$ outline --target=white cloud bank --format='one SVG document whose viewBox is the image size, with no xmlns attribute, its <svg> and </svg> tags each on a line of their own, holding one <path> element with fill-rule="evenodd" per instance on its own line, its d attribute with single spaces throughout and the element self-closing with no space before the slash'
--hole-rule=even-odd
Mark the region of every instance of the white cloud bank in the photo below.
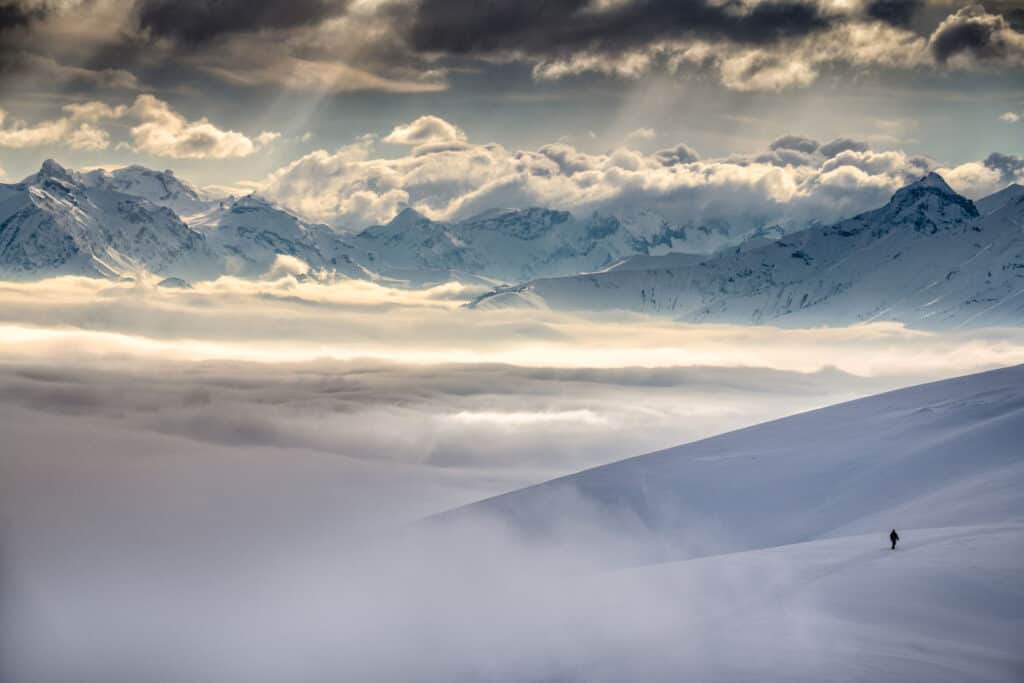
<svg viewBox="0 0 1024 683">
<path fill-rule="evenodd" d="M 946 17 L 930 34 L 920 35 L 909 26 L 900 26 L 851 16 L 822 32 L 814 32 L 761 46 L 727 40 L 685 39 L 656 40 L 621 52 L 579 50 L 555 57 L 534 59 L 533 74 L 537 80 L 555 80 L 590 72 L 626 79 L 638 79 L 658 70 L 674 74 L 703 69 L 712 72 L 724 87 L 737 91 L 775 91 L 810 86 L 830 66 L 843 66 L 859 70 L 876 69 L 911 70 L 925 68 L 943 68 L 963 71 L 990 68 L 1014 68 L 1024 62 L 1024 34 L 1014 29 L 1002 15 L 988 12 L 982 5 L 969 5 Z M 838 2 L 821 4 L 837 17 L 868 3 Z"/>
<path fill-rule="evenodd" d="M 842 137 L 825 144 L 791 135 L 775 141 L 765 153 L 705 160 L 685 144 L 645 154 L 627 146 L 596 154 L 583 153 L 567 143 L 547 144 L 535 150 L 512 150 L 496 143 L 471 143 L 459 127 L 433 115 L 396 127 L 383 141 L 415 146 L 403 156 L 380 158 L 370 135 L 332 152 L 320 148 L 273 172 L 263 183 L 262 193 L 312 219 L 355 228 L 386 221 L 407 205 L 434 219 L 456 219 L 496 207 L 516 208 L 536 205 L 585 213 L 597 210 L 624 216 L 649 209 L 683 225 L 721 219 L 756 225 L 790 221 L 835 220 L 885 203 L 896 189 L 936 169 L 956 188 L 973 198 L 987 194 L 1024 177 L 1020 170 L 1008 172 L 982 161 L 947 167 L 932 159 L 897 150 L 875 151 L 865 142 Z M 650 140 L 654 131 L 642 130 L 631 135 L 632 140 Z"/>
<path fill-rule="evenodd" d="M 191 121 L 176 111 L 166 102 L 150 94 L 138 95 L 131 105 L 111 105 L 98 101 L 69 104 L 62 108 L 66 116 L 33 124 L 17 120 L 4 127 L 6 113 L 0 109 L 0 147 L 23 148 L 64 144 L 72 149 L 95 151 L 110 148 L 111 136 L 109 130 L 101 125 L 113 122 L 129 122 L 130 149 L 138 153 L 177 159 L 223 159 L 245 157 L 272 143 L 281 136 L 278 132 L 264 131 L 251 138 L 237 131 L 222 129 L 204 117 Z"/>
<path fill-rule="evenodd" d="M 588 563 L 622 559 L 635 537 L 615 535 L 617 517 L 570 528 L 580 543 L 543 545 L 486 522 L 449 543 L 429 541 L 396 553 L 384 540 L 416 517 L 563 473 L 800 410 L 923 380 L 1024 361 L 1024 335 L 1017 329 L 939 335 L 880 324 L 818 331 L 682 325 L 635 316 L 607 317 L 516 311 L 471 311 L 438 304 L 439 292 L 394 292 L 362 283 L 315 284 L 284 276 L 259 283 L 225 278 L 186 291 L 78 278 L 0 284 L 0 515 L 3 537 L 0 625 L 5 680 L 105 681 L 143 678 L 155 670 L 166 681 L 272 681 L 345 676 L 355 680 L 459 679 L 494 670 L 494 678 L 551 678 L 551 653 L 563 665 L 610 652 L 610 662 L 647 662 L 658 680 L 676 680 L 682 665 L 701 667 L 700 653 L 724 609 L 759 603 L 766 575 L 785 585 L 789 567 L 779 560 L 741 570 L 711 565 L 707 577 L 665 586 L 644 573 L 588 589 Z M 779 657 L 774 638 L 782 633 L 808 644 L 806 615 L 798 610 L 788 618 L 738 620 L 746 635 L 722 650 L 757 663 Z M 756 642 L 773 642 L 771 651 L 750 650 Z M 665 651 L 681 658 L 665 666 Z"/>
</svg>

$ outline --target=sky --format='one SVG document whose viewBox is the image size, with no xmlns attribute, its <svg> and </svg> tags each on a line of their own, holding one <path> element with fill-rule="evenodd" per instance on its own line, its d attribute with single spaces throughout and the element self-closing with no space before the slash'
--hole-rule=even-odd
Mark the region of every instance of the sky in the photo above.
<svg viewBox="0 0 1024 683">
<path fill-rule="evenodd" d="M 164 0 L 0 0 L 0 169 L 9 182 L 29 175 L 49 156 L 72 168 L 138 164 L 165 169 L 218 192 L 259 192 L 310 219 L 352 229 L 387 220 L 408 205 L 438 219 L 463 217 L 490 208 L 538 205 L 629 214 L 651 205 L 678 222 L 720 216 L 713 206 L 735 200 L 737 212 L 773 220 L 828 220 L 880 204 L 895 189 L 930 169 L 943 172 L 956 190 L 978 198 L 1024 175 L 1024 7 L 1012 0 L 972 3 L 953 0 L 624 0 L 499 1 L 470 6 L 454 0 L 334 0 L 187 2 Z"/>
<path fill-rule="evenodd" d="M 148 274 L 117 280 L 65 276 L 0 286 L 0 671 L 41 671 L 36 680 L 125 680 L 252 681 L 359 679 L 460 678 L 468 665 L 482 680 L 494 662 L 520 679 L 545 679 L 552 643 L 573 659 L 623 642 L 645 661 L 698 655 L 707 629 L 688 618 L 757 599 L 767 574 L 796 576 L 781 562 L 709 570 L 667 592 L 621 575 L 615 590 L 577 590 L 580 561 L 613 559 L 622 542 L 596 517 L 571 548 L 548 548 L 489 525 L 431 548 L 397 552 L 389 545 L 428 515 L 603 464 L 894 388 L 1024 363 L 1024 330 L 991 328 L 934 332 L 885 323 L 810 329 L 688 324 L 634 314 L 466 309 L 480 289 L 454 282 L 424 289 L 387 287 L 375 281 L 299 279 L 279 263 L 261 278 L 219 277 L 174 290 Z M 1024 180 L 1024 5 L 1018 0 L 281 0 L 0 0 L 0 183 L 18 183 L 50 158 L 79 171 L 136 164 L 170 170 L 211 195 L 256 193 L 309 220 L 356 231 L 412 207 L 432 218 L 453 221 L 493 208 L 540 206 L 637 218 L 646 211 L 681 224 L 830 221 L 883 204 L 896 189 L 934 170 L 972 199 Z M 815 646 L 823 631 L 799 610 L 781 621 L 753 622 L 722 651 L 774 658 L 780 632 Z M 666 595 L 685 596 L 689 611 L 674 610 Z"/>
</svg>

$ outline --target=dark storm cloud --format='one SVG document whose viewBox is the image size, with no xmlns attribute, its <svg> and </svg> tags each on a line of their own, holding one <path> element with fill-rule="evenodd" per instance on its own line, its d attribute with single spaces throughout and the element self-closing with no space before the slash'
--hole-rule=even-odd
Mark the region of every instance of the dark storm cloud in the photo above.
<svg viewBox="0 0 1024 683">
<path fill-rule="evenodd" d="M 770 150 L 792 150 L 801 152 L 807 154 L 812 154 L 818 149 L 819 143 L 815 140 L 800 136 L 792 135 L 788 135 L 779 138 L 772 142 L 770 146 Z"/>
<path fill-rule="evenodd" d="M 660 150 L 656 154 L 657 159 L 665 166 L 673 166 L 679 164 L 691 163 L 700 159 L 699 154 L 693 149 L 685 144 L 682 143 L 672 148 Z"/>
<path fill-rule="evenodd" d="M 43 18 L 49 13 L 49 6 L 44 3 L 30 3 L 23 0 L 0 0 L 0 32 L 26 27 L 32 22 Z"/>
<path fill-rule="evenodd" d="M 917 12 L 924 4 L 922 0 L 872 0 L 865 8 L 866 16 L 896 26 L 907 27 Z"/>
<path fill-rule="evenodd" d="M 139 28 L 150 31 L 155 36 L 172 37 L 191 44 L 204 42 L 223 34 L 278 29 L 287 29 L 318 24 L 328 18 L 344 13 L 350 0 L 289 0 L 283 3 L 276 0 L 221 0 L 215 3 L 202 0 L 142 0 L 138 7 Z"/>
<path fill-rule="evenodd" d="M 1024 32 L 1024 4 L 1019 0 L 989 0 L 983 4 L 991 13 L 1002 15 L 1012 28 L 1020 32 Z"/>
<path fill-rule="evenodd" d="M 1024 170 L 1024 157 L 999 153 L 992 153 L 984 161 L 985 166 L 993 170 L 999 171 L 1005 180 L 1013 179 Z"/>
<path fill-rule="evenodd" d="M 849 138 L 838 138 L 820 146 L 818 151 L 825 157 L 830 159 L 844 151 L 850 151 L 863 152 L 870 148 L 866 142 L 856 140 Z"/>
<path fill-rule="evenodd" d="M 937 28 L 930 41 L 930 45 L 934 58 L 940 63 L 944 63 L 952 57 L 965 52 L 978 59 L 998 59 L 1006 56 L 1012 48 L 1007 44 L 1004 32 L 1013 30 L 1002 15 L 987 13 L 981 5 L 975 5 L 961 10 L 948 18 Z"/>
<path fill-rule="evenodd" d="M 740 11 L 736 2 L 712 3 L 707 0 L 640 0 L 595 11 L 588 0 L 497 0 L 492 2 L 468 4 L 454 0 L 423 0 L 408 30 L 411 46 L 420 51 L 466 54 L 516 50 L 539 54 L 561 53 L 581 49 L 613 50 L 645 45 L 655 40 L 687 36 L 729 40 L 751 44 L 768 44 L 785 38 L 802 36 L 829 28 L 832 20 L 811 3 L 775 2 L 760 3 L 746 12 Z"/>
</svg>

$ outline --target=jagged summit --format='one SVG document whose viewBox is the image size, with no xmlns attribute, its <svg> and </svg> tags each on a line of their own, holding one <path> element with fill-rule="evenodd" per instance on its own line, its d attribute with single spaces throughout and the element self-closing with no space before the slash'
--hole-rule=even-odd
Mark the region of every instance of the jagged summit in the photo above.
<svg viewBox="0 0 1024 683">
<path fill-rule="evenodd" d="M 36 175 L 37 180 L 42 181 L 48 178 L 55 178 L 73 182 L 74 178 L 71 172 L 53 159 L 49 158 L 44 161 Z"/>
<path fill-rule="evenodd" d="M 86 187 L 115 191 L 144 198 L 154 203 L 171 209 L 187 221 L 190 217 L 210 211 L 219 201 L 208 197 L 186 181 L 177 177 L 171 170 L 158 171 L 136 164 L 113 169 L 97 169 L 80 175 L 81 181 Z"/>
<path fill-rule="evenodd" d="M 948 184 L 942 176 L 934 172 L 930 172 L 918 180 L 904 187 L 900 191 L 919 189 L 935 189 L 947 194 L 957 194 Z"/>
<path fill-rule="evenodd" d="M 255 193 L 250 193 L 234 201 L 232 205 L 234 208 L 251 209 L 276 209 L 275 205 L 269 200 Z"/>
<path fill-rule="evenodd" d="M 392 220 L 386 225 L 397 228 L 408 227 L 431 220 L 412 207 L 406 207 L 396 214 Z"/>
<path fill-rule="evenodd" d="M 917 230 L 932 230 L 978 217 L 980 213 L 973 202 L 954 191 L 941 176 L 933 172 L 895 192 L 888 205 L 877 212 L 868 212 L 858 217 L 874 221 L 885 220 L 891 223 L 912 223 Z"/>
</svg>

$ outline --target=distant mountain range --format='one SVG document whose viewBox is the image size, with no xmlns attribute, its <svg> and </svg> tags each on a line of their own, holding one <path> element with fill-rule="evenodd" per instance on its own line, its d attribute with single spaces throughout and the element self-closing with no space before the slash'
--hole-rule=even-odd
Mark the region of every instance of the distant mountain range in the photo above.
<svg viewBox="0 0 1024 683">
<path fill-rule="evenodd" d="M 648 212 L 624 222 L 613 216 L 595 214 L 584 218 L 551 209 L 493 210 L 459 221 L 435 221 L 407 208 L 389 223 L 350 233 L 306 221 L 256 196 L 217 198 L 207 196 L 168 171 L 155 171 L 135 165 L 113 171 L 74 172 L 48 159 L 38 173 L 17 184 L 0 185 L 0 277 L 24 279 L 65 274 L 120 278 L 144 271 L 185 280 L 206 279 L 225 274 L 256 278 L 270 270 L 279 254 L 302 259 L 312 273 L 384 281 L 396 285 L 422 286 L 455 280 L 492 285 L 598 270 L 633 256 L 679 251 L 707 253 L 750 237 L 734 234 L 728 224 L 677 227 Z M 766 234 L 782 235 L 779 229 L 771 226 L 760 229 Z"/>
<path fill-rule="evenodd" d="M 595 213 L 586 218 L 551 209 L 492 210 L 461 221 L 435 221 L 407 208 L 390 222 L 350 233 L 307 221 L 257 196 L 219 198 L 207 196 L 173 174 L 134 166 L 111 171 L 74 172 L 48 159 L 37 173 L 17 184 L 0 184 L 0 278 L 30 279 L 67 274 L 111 278 L 136 277 L 141 271 L 161 275 L 176 287 L 226 274 L 252 278 L 270 273 L 281 256 L 297 258 L 307 277 L 368 279 L 396 286 L 422 286 L 455 280 L 494 288 L 470 305 L 479 308 L 523 306 L 597 310 L 619 309 L 669 316 L 683 321 L 801 326 L 891 319 L 922 327 L 1023 323 L 1024 315 L 1024 188 L 1015 184 L 975 203 L 959 195 L 934 173 L 896 192 L 887 205 L 830 226 L 816 225 L 787 235 L 775 225 L 738 234 L 727 224 L 674 226 L 650 212 L 621 219 Z"/>
<path fill-rule="evenodd" d="M 881 320 L 893 320 L 928 328 L 1024 323 L 1024 187 L 1015 184 L 975 203 L 954 192 L 939 175 L 933 173 L 895 193 L 887 205 L 829 226 L 817 226 L 771 241 L 755 239 L 705 258 L 669 256 L 634 258 L 603 272 L 536 280 L 518 286 L 498 288 L 471 304 L 477 307 L 530 306 L 596 310 L 621 309 L 669 316 L 683 321 L 792 326 L 832 325 Z"/>
</svg>

